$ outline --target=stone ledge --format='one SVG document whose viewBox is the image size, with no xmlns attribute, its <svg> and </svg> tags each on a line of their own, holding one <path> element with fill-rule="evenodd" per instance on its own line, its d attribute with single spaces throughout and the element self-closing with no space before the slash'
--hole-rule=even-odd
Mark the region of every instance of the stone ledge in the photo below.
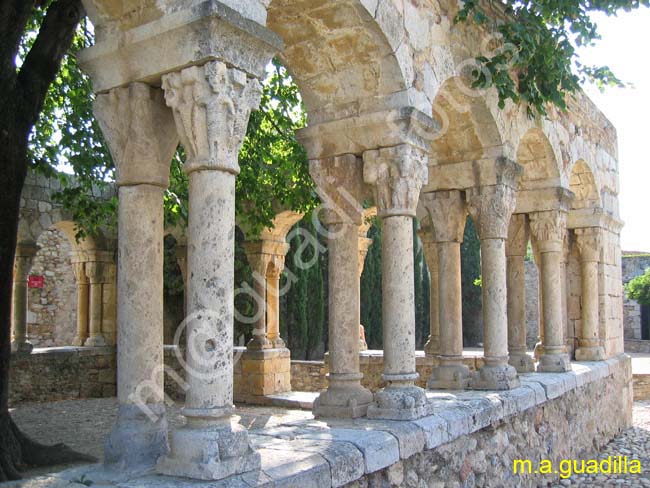
<svg viewBox="0 0 650 488">
<path fill-rule="evenodd" d="M 631 380 L 631 363 L 629 355 L 623 355 L 601 362 L 572 364 L 572 371 L 565 373 L 532 373 L 521 375 L 521 387 L 505 392 L 448 391 L 444 392 L 428 391 L 430 416 L 414 421 L 375 421 L 367 419 L 347 420 L 304 420 L 291 422 L 269 429 L 251 432 L 251 441 L 262 457 L 262 470 L 216 482 L 205 483 L 162 476 L 135 477 L 119 483 L 119 487 L 130 488 L 145 486 L 168 487 L 210 487 L 301 486 L 301 488 L 344 485 L 370 473 L 376 472 L 424 451 L 433 449 L 480 430 L 586 385 L 611 377 Z M 85 475 L 86 479 L 107 479 L 99 466 L 88 466 L 62 472 L 54 476 L 54 480 L 76 480 Z M 15 486 L 40 486 L 33 481 Z"/>
</svg>

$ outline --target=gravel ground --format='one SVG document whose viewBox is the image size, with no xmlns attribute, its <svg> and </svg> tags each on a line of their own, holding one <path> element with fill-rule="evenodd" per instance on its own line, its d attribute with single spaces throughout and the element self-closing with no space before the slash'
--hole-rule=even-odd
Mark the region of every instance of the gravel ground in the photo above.
<svg viewBox="0 0 650 488">
<path fill-rule="evenodd" d="M 570 478 L 563 480 L 552 488 L 573 487 L 614 487 L 621 486 L 641 488 L 650 488 L 650 401 L 640 401 L 634 403 L 633 416 L 633 427 L 629 429 L 614 439 L 602 450 L 597 459 L 600 460 L 605 459 L 609 456 L 627 456 L 629 461 L 635 459 L 641 462 L 642 474 L 627 474 L 574 475 Z"/>
<path fill-rule="evenodd" d="M 13 410 L 12 415 L 21 429 L 37 441 L 48 444 L 63 442 L 80 451 L 102 458 L 103 450 L 103 442 L 115 419 L 116 399 L 89 399 L 25 405 Z M 634 425 L 607 445 L 600 454 L 598 459 L 604 459 L 610 456 L 624 456 L 641 461 L 643 473 L 639 475 L 576 475 L 553 486 L 553 488 L 574 487 L 608 487 L 627 486 L 643 488 L 650 488 L 650 401 L 635 402 L 634 411 Z M 312 417 L 309 412 L 266 407 L 243 407 L 238 410 L 240 423 L 252 430 L 275 425 L 284 422 Z M 26 478 L 62 470 L 71 466 L 59 466 L 25 472 Z M 178 406 L 173 406 L 168 409 L 168 419 L 171 425 L 177 425 L 182 422 Z"/>
</svg>

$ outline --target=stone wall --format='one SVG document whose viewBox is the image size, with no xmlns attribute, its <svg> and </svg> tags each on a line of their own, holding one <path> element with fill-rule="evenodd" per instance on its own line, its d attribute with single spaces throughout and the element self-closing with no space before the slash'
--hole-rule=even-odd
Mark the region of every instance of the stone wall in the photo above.
<svg viewBox="0 0 650 488">
<path fill-rule="evenodd" d="M 561 459 L 589 459 L 612 438 L 630 425 L 632 392 L 630 381 L 631 369 L 629 358 L 620 357 L 609 361 L 609 373 L 597 380 L 570 390 L 556 397 L 510 416 L 504 416 L 491 422 L 484 428 L 432 449 L 417 453 L 390 466 L 346 485 L 350 488 L 363 488 L 377 486 L 405 487 L 432 486 L 458 487 L 465 486 L 489 487 L 510 486 L 534 487 L 557 481 L 557 475 L 546 477 L 513 475 L 513 459 L 529 458 L 535 467 L 541 460 L 550 459 L 556 467 Z M 536 374 L 528 374 L 525 379 L 534 380 Z"/>
<path fill-rule="evenodd" d="M 116 395 L 116 369 L 115 352 L 113 348 L 91 348 L 63 347 L 34 350 L 30 355 L 12 355 L 11 361 L 9 402 L 11 407 L 26 402 L 48 402 L 68 399 L 112 397 Z"/>
<path fill-rule="evenodd" d="M 650 374 L 634 374 L 633 377 L 634 401 L 650 400 Z"/>
<path fill-rule="evenodd" d="M 641 307 L 636 301 L 628 299 L 623 295 L 623 308 L 624 336 L 626 340 L 631 339 L 641 340 L 641 332 Z M 625 284 L 635 277 L 644 273 L 645 269 L 650 268 L 650 254 L 640 254 L 631 254 L 623 255 L 622 264 L 622 270 L 623 284 Z M 626 351 L 628 350 L 626 341 Z"/>
<path fill-rule="evenodd" d="M 30 274 L 44 276 L 43 288 L 30 289 L 28 293 L 28 312 L 27 321 L 29 340 L 36 347 L 71 346 L 75 337 L 76 331 L 77 290 L 71 262 L 72 248 L 66 236 L 59 229 L 53 228 L 43 232 L 37 242 L 38 250 L 34 258 Z"/>
</svg>

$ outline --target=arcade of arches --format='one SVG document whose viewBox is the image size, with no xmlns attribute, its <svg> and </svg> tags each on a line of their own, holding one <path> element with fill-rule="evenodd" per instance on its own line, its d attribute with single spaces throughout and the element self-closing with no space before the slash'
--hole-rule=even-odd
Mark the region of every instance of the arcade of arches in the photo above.
<svg viewBox="0 0 650 488">
<path fill-rule="evenodd" d="M 78 288 L 80 302 L 78 343 L 112 342 L 110 323 L 112 287 L 116 286 L 118 420 L 106 444 L 106 462 L 126 466 L 155 464 L 160 474 L 215 480 L 259 469 L 261 459 L 244 428 L 231 424 L 235 377 L 245 384 L 244 396 L 262 396 L 291 389 L 289 352 L 279 334 L 279 279 L 288 247 L 285 235 L 300 216 L 290 211 L 277 215 L 274 227 L 245 248 L 255 275 L 254 291 L 265 299 L 251 340 L 236 367 L 233 357 L 234 183 L 238 173 L 237 156 L 250 113 L 260 101 L 260 79 L 269 60 L 278 54 L 300 87 L 310 124 L 297 135 L 305 147 L 324 210 L 321 215 L 327 226 L 329 262 L 329 374 L 326 388 L 314 402 L 313 414 L 322 419 L 364 417 L 385 426 L 387 420 L 426 425 L 438 409 L 431 392 L 449 391 L 461 398 L 464 390 L 520 393 L 530 381 L 564 381 L 580 362 L 594 362 L 622 372 L 609 387 L 618 404 L 600 405 L 599 415 L 616 418 L 617 429 L 629 421 L 628 383 L 623 348 L 616 130 L 584 95 L 576 94 L 567 113 L 554 112 L 545 120 L 528 119 L 525 108 L 510 104 L 500 110 L 494 93 L 470 90 L 460 74 L 488 33 L 453 24 L 455 2 L 376 0 L 211 0 L 87 0 L 83 2 L 95 28 L 97 44 L 80 54 L 80 62 L 95 83 L 95 113 L 116 163 L 119 200 L 118 260 L 95 243 L 73 252 Z M 163 399 L 163 192 L 168 184 L 170 160 L 180 140 L 189 158 L 184 166 L 190 181 L 187 253 L 179 263 L 186 281 L 186 357 L 185 426 L 168 432 Z M 361 383 L 359 275 L 369 243 L 365 234 L 369 211 L 382 221 L 383 388 L 373 392 Z M 483 351 L 472 369 L 463 355 L 460 247 L 468 214 L 476 225 L 481 247 L 483 310 Z M 416 370 L 412 218 L 418 218 L 431 281 L 430 337 L 424 350 L 434 365 L 423 389 Z M 530 245 L 539 271 L 539 335 L 533 356 L 527 352 L 524 261 Z M 16 260 L 15 321 L 16 348 L 25 340 L 24 289 L 32 240 L 19 247 Z"/>
</svg>

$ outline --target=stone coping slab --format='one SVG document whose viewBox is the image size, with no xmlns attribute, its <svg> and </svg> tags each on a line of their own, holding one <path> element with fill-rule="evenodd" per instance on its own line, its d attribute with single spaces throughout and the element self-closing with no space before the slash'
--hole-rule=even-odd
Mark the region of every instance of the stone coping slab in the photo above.
<svg viewBox="0 0 650 488">
<path fill-rule="evenodd" d="M 463 391 L 427 391 L 429 416 L 413 421 L 387 421 L 364 419 L 314 419 L 292 421 L 270 428 L 250 432 L 251 443 L 261 456 L 262 470 L 212 482 L 198 481 L 157 475 L 150 473 L 129 474 L 106 471 L 101 465 L 91 465 L 64 471 L 53 475 L 6 485 L 33 488 L 43 486 L 75 486 L 74 481 L 93 480 L 93 486 L 118 486 L 124 488 L 155 487 L 188 487 L 233 488 L 298 486 L 304 488 L 338 487 L 356 480 L 367 474 L 383 469 L 426 449 L 430 450 L 560 396 L 577 388 L 610 376 L 631 375 L 630 356 L 623 354 L 606 361 L 572 363 L 572 370 L 565 373 L 530 373 L 520 375 L 521 387 L 508 391 L 491 392 Z"/>
</svg>

